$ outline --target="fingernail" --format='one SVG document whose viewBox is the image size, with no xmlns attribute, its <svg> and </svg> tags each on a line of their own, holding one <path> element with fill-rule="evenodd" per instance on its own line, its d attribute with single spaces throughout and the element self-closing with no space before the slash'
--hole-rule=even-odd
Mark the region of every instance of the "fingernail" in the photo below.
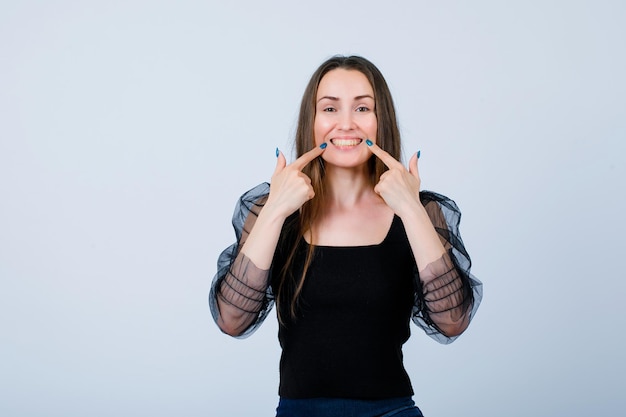
<svg viewBox="0 0 626 417">
<path fill-rule="evenodd" d="M 321 149 L 325 149 L 327 147 L 327 143 L 325 142 L 321 144 L 320 147 Z"/>
<path fill-rule="evenodd" d="M 372 146 L 373 144 L 373 143 L 370 139 L 366 139 L 366 143 L 368 146 Z"/>
<path fill-rule="evenodd" d="M 417 152 L 417 157 L 419 160 L 421 153 L 421 152 L 419 149 Z"/>
<path fill-rule="evenodd" d="M 279 155 L 279 149 L 277 146 L 276 151 L 276 157 L 280 156 Z"/>
</svg>

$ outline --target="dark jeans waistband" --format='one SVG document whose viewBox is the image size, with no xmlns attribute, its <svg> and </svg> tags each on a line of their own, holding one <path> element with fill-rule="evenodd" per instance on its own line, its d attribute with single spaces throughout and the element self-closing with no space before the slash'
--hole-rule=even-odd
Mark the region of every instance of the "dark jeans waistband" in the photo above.
<svg viewBox="0 0 626 417">
<path fill-rule="evenodd" d="M 390 399 L 376 400 L 344 399 L 338 398 L 286 399 L 288 398 L 281 398 L 278 405 L 276 417 L 424 417 L 419 409 L 415 404 L 411 397 L 403 397 Z"/>
</svg>

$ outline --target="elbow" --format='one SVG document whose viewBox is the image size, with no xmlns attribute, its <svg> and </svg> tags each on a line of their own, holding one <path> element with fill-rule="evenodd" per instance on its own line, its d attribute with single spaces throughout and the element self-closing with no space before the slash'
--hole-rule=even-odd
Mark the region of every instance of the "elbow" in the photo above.
<svg viewBox="0 0 626 417">
<path fill-rule="evenodd" d="M 212 312 L 214 320 L 221 332 L 232 337 L 239 337 L 249 328 L 250 323 L 240 311 L 232 309 L 228 304 L 224 304 L 218 297 L 215 298 L 214 308 L 212 304 Z"/>
<path fill-rule="evenodd" d="M 234 338 L 241 336 L 241 332 L 236 329 L 228 328 L 220 328 L 224 334 L 225 334 Z"/>
<path fill-rule="evenodd" d="M 217 322 L 218 326 L 223 333 L 232 337 L 238 337 L 242 335 L 246 330 L 246 326 L 243 326 L 242 324 L 232 320 L 225 321 L 221 316 Z"/>
<path fill-rule="evenodd" d="M 223 333 L 232 337 L 236 337 L 240 335 L 237 329 L 233 327 L 223 323 L 219 323 L 218 326 Z"/>
<path fill-rule="evenodd" d="M 459 319 L 455 321 L 450 320 L 444 323 L 437 323 L 437 327 L 442 334 L 450 338 L 459 336 L 468 328 L 469 324 L 469 314 L 465 314 Z"/>
<path fill-rule="evenodd" d="M 235 327 L 224 322 L 220 320 L 221 321 L 217 323 L 219 328 L 222 332 L 223 333 L 232 337 L 236 337 L 240 335 L 240 331 Z"/>
<path fill-rule="evenodd" d="M 449 324 L 445 325 L 439 325 L 438 327 L 441 333 L 445 336 L 450 338 L 459 336 L 467 329 L 467 325 L 452 324 Z"/>
</svg>

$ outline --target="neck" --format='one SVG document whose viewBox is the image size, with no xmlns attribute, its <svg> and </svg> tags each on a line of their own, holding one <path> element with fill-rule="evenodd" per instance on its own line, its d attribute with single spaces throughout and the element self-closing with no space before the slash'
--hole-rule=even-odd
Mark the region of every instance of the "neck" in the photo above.
<svg viewBox="0 0 626 417">
<path fill-rule="evenodd" d="M 344 168 L 327 165 L 324 180 L 326 184 L 328 204 L 337 207 L 349 207 L 357 205 L 365 198 L 370 198 L 375 195 L 366 165 L 356 168 Z"/>
</svg>

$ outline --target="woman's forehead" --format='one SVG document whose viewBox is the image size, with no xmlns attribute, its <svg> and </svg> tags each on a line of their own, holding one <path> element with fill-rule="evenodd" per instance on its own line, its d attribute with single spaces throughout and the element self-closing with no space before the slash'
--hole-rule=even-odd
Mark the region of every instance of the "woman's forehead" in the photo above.
<svg viewBox="0 0 626 417">
<path fill-rule="evenodd" d="M 373 97 L 373 88 L 365 74 L 357 70 L 350 70 L 339 68 L 330 71 L 323 76 L 319 84 L 317 94 L 318 99 L 327 95 L 339 98 L 339 96 L 349 96 L 356 97 L 369 95 Z"/>
</svg>

